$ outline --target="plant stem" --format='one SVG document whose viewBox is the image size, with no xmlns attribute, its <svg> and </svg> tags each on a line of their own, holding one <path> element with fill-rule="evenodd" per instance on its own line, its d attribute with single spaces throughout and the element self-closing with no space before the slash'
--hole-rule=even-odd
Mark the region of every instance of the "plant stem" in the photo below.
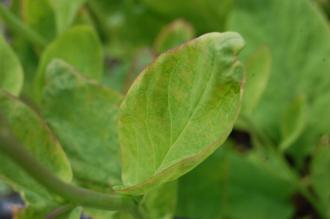
<svg viewBox="0 0 330 219">
<path fill-rule="evenodd" d="M 66 200 L 76 205 L 84 206 L 107 210 L 124 211 L 129 212 L 139 219 L 143 219 L 137 208 L 137 205 L 131 197 L 115 194 L 105 194 L 75 186 L 62 181 L 54 175 L 38 162 L 22 144 L 16 140 L 16 139 L 11 133 L 8 125 L 6 125 L 6 121 L 0 114 L 0 150 L 7 154 L 10 158 L 24 170 L 33 178 L 51 192 L 59 195 Z"/>
<path fill-rule="evenodd" d="M 11 28 L 18 33 L 23 36 L 32 43 L 42 48 L 46 46 L 47 44 L 46 40 L 41 36 L 29 27 L 22 23 L 19 18 L 18 18 L 7 9 L 6 8 L 3 4 L 0 4 L 0 15 L 7 24 Z"/>
</svg>

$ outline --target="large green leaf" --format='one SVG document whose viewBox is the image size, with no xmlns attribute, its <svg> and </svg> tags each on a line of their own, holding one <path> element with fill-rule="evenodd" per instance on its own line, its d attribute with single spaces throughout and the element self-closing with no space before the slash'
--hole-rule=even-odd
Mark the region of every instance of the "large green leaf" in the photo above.
<svg viewBox="0 0 330 219">
<path fill-rule="evenodd" d="M 16 98 L 3 91 L 0 91 L 0 110 L 2 114 L 4 114 L 8 121 L 12 132 L 19 141 L 28 148 L 28 149 L 40 163 L 64 181 L 68 182 L 71 181 L 72 174 L 70 165 L 59 143 L 50 131 L 46 124 L 33 110 Z M 46 190 L 27 174 L 16 164 L 8 157 L 4 154 L 0 153 L 0 176 L 7 182 L 17 190 L 24 193 L 29 202 L 38 202 L 41 200 L 57 200 L 57 197 L 52 197 Z"/>
<path fill-rule="evenodd" d="M 110 188 L 110 185 L 119 183 L 120 179 L 119 145 L 117 141 L 116 122 L 121 97 L 110 89 L 102 86 L 93 81 L 87 79 L 71 66 L 59 60 L 54 60 L 48 67 L 45 86 L 42 99 L 43 113 L 47 121 L 60 140 L 72 163 L 74 174 L 76 178 L 91 184 L 105 186 Z"/>
<path fill-rule="evenodd" d="M 54 11 L 56 23 L 57 30 L 58 34 L 63 32 L 70 26 L 74 19 L 77 12 L 82 5 L 86 0 L 49 0 L 49 2 Z"/>
<path fill-rule="evenodd" d="M 84 75 L 92 79 L 100 80 L 102 76 L 103 72 L 103 58 L 101 45 L 98 38 L 96 34 L 92 28 L 87 26 L 76 26 L 67 31 L 52 42 L 46 49 L 43 54 L 39 65 L 36 86 L 37 91 L 36 95 L 40 95 L 41 90 L 44 85 L 45 79 L 45 74 L 47 65 L 55 58 L 59 58 L 74 66 L 78 70 Z"/>
<path fill-rule="evenodd" d="M 74 208 L 66 206 L 57 206 L 57 208 L 54 206 L 48 206 L 41 209 L 33 208 L 31 206 L 21 210 L 16 214 L 15 215 L 15 219 L 38 219 L 45 218 L 64 219 L 79 219 L 81 218 L 82 208 L 80 207 L 76 207 Z"/>
<path fill-rule="evenodd" d="M 194 30 L 190 23 L 180 19 L 179 19 L 172 22 L 164 27 L 163 28 L 157 37 L 154 46 L 156 51 L 159 53 L 165 52 L 167 50 L 175 47 L 187 41 L 192 39 L 194 36 Z"/>
<path fill-rule="evenodd" d="M 276 167 L 268 161 L 262 163 L 256 162 L 247 155 L 240 154 L 230 149 L 227 143 L 197 168 L 179 180 L 179 194 L 177 215 L 188 218 L 229 219 L 287 219 L 291 218 L 294 210 L 291 204 L 291 197 L 295 189 L 292 181 L 281 173 L 284 169 Z"/>
<path fill-rule="evenodd" d="M 15 54 L 8 44 L 6 42 L 4 38 L 0 34 L 0 85 L 0 89 L 3 89 L 9 92 L 14 95 L 18 95 L 20 92 L 22 88 L 23 84 L 23 70 L 19 61 Z"/>
<path fill-rule="evenodd" d="M 213 33 L 204 35 L 162 55 L 153 63 L 144 70 L 131 87 L 121 106 L 121 111 L 119 119 L 119 135 L 121 146 L 123 187 L 117 188 L 122 192 L 140 194 L 156 185 L 176 179 L 200 163 L 216 149 L 228 136 L 236 119 L 241 100 L 241 82 L 243 75 L 243 71 L 237 56 L 244 45 L 243 39 L 236 33 L 229 32 L 227 33 Z"/>
<path fill-rule="evenodd" d="M 319 200 L 318 205 L 321 206 L 325 218 L 329 218 L 330 216 L 330 187 L 329 189 L 330 181 L 330 171 L 329 173 L 330 165 L 330 151 L 329 136 L 327 140 L 329 142 L 325 144 L 324 143 L 318 147 L 312 159 L 313 159 L 311 163 L 311 180 L 313 188 Z"/>
<path fill-rule="evenodd" d="M 316 6 L 310 0 L 237 0 L 229 24 L 230 29 L 240 32 L 247 42 L 247 49 L 245 54 L 249 54 L 254 51 L 261 45 L 267 44 L 271 50 L 273 63 L 270 78 L 264 94 L 252 118 L 258 129 L 269 135 L 274 142 L 279 144 L 280 137 L 281 117 L 297 97 L 302 96 L 306 96 L 306 104 L 309 110 L 308 123 L 305 130 L 292 148 L 292 153 L 297 158 L 301 158 L 311 151 L 311 147 L 315 145 L 321 135 L 330 132 L 329 114 L 330 102 L 330 76 L 329 72 L 330 66 L 330 33 L 328 24 Z"/>
</svg>

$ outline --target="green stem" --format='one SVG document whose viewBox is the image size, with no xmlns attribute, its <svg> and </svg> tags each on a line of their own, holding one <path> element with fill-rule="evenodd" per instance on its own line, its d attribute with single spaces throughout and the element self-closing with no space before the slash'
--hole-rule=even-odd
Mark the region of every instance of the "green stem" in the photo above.
<svg viewBox="0 0 330 219">
<path fill-rule="evenodd" d="M 124 211 L 129 212 L 139 219 L 142 219 L 137 207 L 137 205 L 131 197 L 115 194 L 105 194 L 93 191 L 75 186 L 64 182 L 54 175 L 38 162 L 22 144 L 15 139 L 9 130 L 8 125 L 6 125 L 6 121 L 0 114 L 0 150 L 7 154 L 10 158 L 38 182 L 44 186 L 51 192 L 59 195 L 73 204 L 83 206 L 107 210 Z"/>
<path fill-rule="evenodd" d="M 47 45 L 47 41 L 41 36 L 23 23 L 2 4 L 0 4 L 0 15 L 10 28 L 26 38 L 28 40 L 34 44 L 43 48 Z"/>
</svg>

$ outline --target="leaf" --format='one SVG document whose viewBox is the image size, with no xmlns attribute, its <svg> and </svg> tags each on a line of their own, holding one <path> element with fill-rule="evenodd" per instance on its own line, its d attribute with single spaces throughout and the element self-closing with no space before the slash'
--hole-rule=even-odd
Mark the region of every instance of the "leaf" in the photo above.
<svg viewBox="0 0 330 219">
<path fill-rule="evenodd" d="M 177 200 L 177 181 L 176 181 L 165 184 L 164 184 L 157 188 L 146 193 L 140 203 L 140 208 L 143 213 L 144 217 L 147 219 L 155 219 L 153 218 L 162 219 L 173 219 L 176 208 Z"/>
<path fill-rule="evenodd" d="M 3 89 L 12 94 L 16 96 L 18 96 L 22 88 L 23 84 L 23 70 L 19 61 L 17 57 L 14 52 L 6 42 L 4 38 L 0 34 L 0 61 L 1 59 L 0 66 L 0 89 Z"/>
<path fill-rule="evenodd" d="M 249 56 L 245 62 L 245 64 L 247 75 L 246 83 L 244 91 L 241 113 L 247 114 L 251 114 L 257 105 L 267 85 L 271 69 L 271 52 L 269 48 L 264 45 L 256 50 L 253 54 Z"/>
<path fill-rule="evenodd" d="M 323 211 L 326 218 L 330 218 L 330 191 L 329 187 L 330 181 L 330 175 L 329 171 L 330 167 L 330 153 L 329 136 L 328 139 L 328 143 L 326 144 L 321 144 L 317 149 L 312 159 L 311 166 L 311 181 L 313 188 L 319 200 L 318 205 L 320 205 Z"/>
<path fill-rule="evenodd" d="M 295 189 L 292 181 L 282 177 L 279 173 L 285 170 L 277 168 L 278 166 L 272 168 L 276 171 L 272 171 L 265 166 L 273 166 L 266 160 L 263 166 L 249 158 L 250 154 L 241 155 L 229 147 L 230 142 L 223 146 L 203 163 L 194 170 L 183 177 L 179 180 L 178 199 L 178 208 L 177 216 L 192 218 L 225 219 L 225 218 L 236 219 L 287 219 L 292 218 L 294 211 L 291 201 L 291 197 Z"/>
<path fill-rule="evenodd" d="M 149 0 L 143 0 L 142 2 L 150 8 L 161 15 L 170 19 L 174 19 L 180 17 L 185 19 L 189 22 L 193 24 L 193 26 L 197 28 L 198 33 L 203 33 L 213 31 L 220 31 L 224 30 L 225 21 L 227 16 L 230 11 L 232 4 L 233 0 L 224 0 L 220 1 L 214 0 L 203 0 L 181 1 L 169 0 L 165 1 Z"/>
<path fill-rule="evenodd" d="M 155 50 L 159 53 L 165 52 L 167 50 L 175 47 L 187 41 L 192 39 L 194 36 L 194 30 L 190 23 L 180 19 L 178 19 L 165 26 L 161 31 L 157 37 L 155 43 Z"/>
<path fill-rule="evenodd" d="M 45 82 L 45 74 L 47 65 L 55 58 L 59 58 L 74 66 L 78 70 L 84 75 L 92 79 L 99 80 L 101 79 L 103 72 L 103 57 L 101 45 L 99 40 L 95 32 L 91 27 L 85 26 L 77 26 L 72 28 L 56 39 L 48 46 L 42 55 L 38 71 L 36 86 L 37 91 L 36 94 L 38 98 L 40 94 Z"/>
<path fill-rule="evenodd" d="M 302 134 L 307 123 L 307 115 L 305 101 L 304 97 L 300 96 L 301 97 L 296 97 L 288 107 L 287 111 L 284 114 L 282 119 L 281 130 L 282 141 L 279 147 L 283 151 L 288 149 L 300 136 Z"/>
<path fill-rule="evenodd" d="M 71 24 L 72 23 L 74 19 L 76 14 L 81 6 L 85 3 L 86 0 L 69 0 L 71 1 L 65 0 L 49 0 L 49 2 L 54 11 L 56 22 L 57 32 L 60 33 L 64 32 Z"/>
<path fill-rule="evenodd" d="M 55 18 L 52 9 L 49 4 L 48 0 L 23 0 L 25 1 L 21 1 L 21 6 L 22 16 L 25 23 L 35 31 L 42 35 L 45 39 L 49 40 L 49 41 L 55 38 L 56 34 L 55 22 Z"/>
<path fill-rule="evenodd" d="M 298 96 L 305 96 L 309 112 L 308 116 L 309 120 L 304 133 L 300 136 L 292 147 L 291 153 L 296 160 L 302 160 L 312 149 L 322 134 L 330 133 L 330 119 L 328 110 L 330 107 L 330 77 L 328 69 L 330 68 L 330 31 L 326 20 L 312 1 L 304 0 L 271 0 L 267 1 L 261 0 L 237 0 L 229 22 L 229 29 L 240 32 L 247 42 L 247 48 L 244 55 L 250 54 L 262 45 L 266 44 L 270 47 L 272 55 L 272 69 L 267 87 L 254 113 L 252 118 L 258 129 L 261 130 L 269 136 L 275 144 L 280 144 L 281 136 L 281 117 L 288 108 L 292 100 Z M 276 17 L 276 19 L 269 19 L 269 17 Z"/>
<path fill-rule="evenodd" d="M 88 182 L 92 184 L 110 188 L 110 185 L 120 183 L 120 177 L 119 145 L 117 140 L 116 121 L 121 97 L 110 89 L 102 86 L 84 77 L 74 68 L 60 60 L 54 60 L 48 67 L 46 78 L 46 85 L 44 89 L 42 101 L 43 111 L 44 116 L 52 129 L 61 141 L 66 152 L 70 159 L 76 179 Z"/>
<path fill-rule="evenodd" d="M 117 188 L 120 192 L 134 194 L 141 194 L 155 186 L 178 178 L 196 166 L 212 153 L 228 136 L 236 119 L 240 103 L 241 90 L 242 68 L 236 56 L 245 43 L 238 33 L 213 33 L 204 35 L 176 49 L 163 54 L 152 64 L 142 72 L 130 89 L 122 104 L 119 119 L 119 136 L 121 147 L 123 186 Z"/>
<path fill-rule="evenodd" d="M 53 135 L 43 120 L 33 110 L 16 98 L 9 94 L 3 91 L 0 91 L 0 112 L 5 115 L 9 123 L 11 130 L 17 139 L 24 145 L 25 145 L 35 158 L 37 160 L 54 174 L 64 181 L 69 182 L 71 181 L 72 175 L 70 164 L 58 141 Z M 4 154 L 0 153 L 0 159 L 0 176 L 17 191 L 24 192 L 25 198 L 31 203 L 39 202 L 41 200 L 45 200 L 58 201 L 58 197 L 48 193 L 45 188 L 36 182 L 8 157 Z"/>
</svg>

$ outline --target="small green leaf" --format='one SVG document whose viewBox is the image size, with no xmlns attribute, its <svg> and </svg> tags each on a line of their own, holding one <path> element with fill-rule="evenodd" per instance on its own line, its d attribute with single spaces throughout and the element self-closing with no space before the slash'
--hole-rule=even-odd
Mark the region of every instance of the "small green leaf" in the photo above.
<svg viewBox="0 0 330 219">
<path fill-rule="evenodd" d="M 229 134 L 236 119 L 240 104 L 241 94 L 241 82 L 243 75 L 243 71 L 237 56 L 244 45 L 244 41 L 238 33 L 214 33 L 206 34 L 176 49 L 163 54 L 152 64 L 145 69 L 132 86 L 122 104 L 119 120 L 119 135 L 121 146 L 123 186 L 116 188 L 121 192 L 135 194 L 143 193 L 155 186 L 178 178 L 196 166 L 212 153 L 218 146 L 222 144 Z"/>
<path fill-rule="evenodd" d="M 110 188 L 110 185 L 120 183 L 120 177 L 119 146 L 117 139 L 116 122 L 121 97 L 110 89 L 102 86 L 93 81 L 87 79 L 80 74 L 74 68 L 60 60 L 54 60 L 48 67 L 46 78 L 46 85 L 44 89 L 42 101 L 43 113 L 47 121 L 60 140 L 71 161 L 75 177 L 79 180 L 86 181 L 92 184 L 98 184 Z"/>
<path fill-rule="evenodd" d="M 304 99 L 303 96 L 298 96 L 300 97 L 295 98 L 292 102 L 288 107 L 287 111 L 284 114 L 282 120 L 281 133 L 282 141 L 279 147 L 283 151 L 288 149 L 300 136 L 302 134 L 307 123 L 307 117 L 305 97 Z"/>
<path fill-rule="evenodd" d="M 157 188 L 146 193 L 140 203 L 140 208 L 143 213 L 144 217 L 147 219 L 173 219 L 176 208 L 177 200 L 177 181 L 175 181 L 165 184 L 164 184 Z"/>
<path fill-rule="evenodd" d="M 56 22 L 57 31 L 59 34 L 63 32 L 71 25 L 74 20 L 75 16 L 79 9 L 83 4 L 86 0 L 49 0 L 50 4 L 54 11 Z"/>
<path fill-rule="evenodd" d="M 313 159 L 311 165 L 311 180 L 313 188 L 319 200 L 319 204 L 323 210 L 326 218 L 330 218 L 330 187 L 329 189 L 330 181 L 330 152 L 329 135 L 326 144 L 321 144 L 317 149 L 312 159 Z"/>
<path fill-rule="evenodd" d="M 64 206 L 48 206 L 41 208 L 43 209 L 33 208 L 33 206 L 30 206 L 20 211 L 15 215 L 15 219 L 37 219 L 41 218 L 58 219 L 79 219 L 81 218 L 82 208 L 80 207 L 75 207 L 75 208 Z"/>
<path fill-rule="evenodd" d="M 64 181 L 70 182 L 72 177 L 71 167 L 58 141 L 53 135 L 45 123 L 33 110 L 16 98 L 6 92 L 0 91 L 0 111 L 8 120 L 11 130 L 19 141 L 28 148 L 28 149 L 40 163 Z M 48 193 L 41 185 L 36 182 L 8 157 L 4 154 L 0 153 L 0 177 L 4 177 L 4 180 L 17 190 L 24 193 L 26 199 L 30 202 L 37 202 L 41 200 L 51 200 L 58 199 Z"/>
<path fill-rule="evenodd" d="M 45 80 L 45 74 L 47 65 L 55 58 L 59 58 L 74 66 L 78 70 L 84 75 L 92 79 L 99 80 L 101 79 L 103 72 L 103 58 L 101 45 L 99 40 L 95 32 L 91 27 L 85 26 L 77 26 L 72 28 L 59 37 L 47 47 L 42 56 L 40 66 L 39 64 L 36 86 L 37 91 L 36 94 L 38 98 L 41 93 L 42 87 L 44 86 Z"/>
<path fill-rule="evenodd" d="M 247 77 L 244 92 L 241 113 L 248 114 L 252 113 L 259 101 L 266 87 L 269 77 L 271 70 L 271 52 L 269 48 L 265 46 L 259 48 L 250 56 L 249 56 L 245 62 L 246 72 Z"/>
<path fill-rule="evenodd" d="M 23 70 L 19 61 L 13 50 L 10 47 L 5 41 L 1 34 L 0 36 L 0 88 L 5 90 L 16 96 L 19 95 L 23 85 Z"/>
<path fill-rule="evenodd" d="M 194 30 L 190 23 L 180 19 L 178 19 L 165 26 L 161 31 L 157 37 L 155 42 L 155 46 L 154 46 L 157 52 L 160 53 L 164 52 L 169 49 L 173 48 L 187 41 L 192 39 L 194 36 Z"/>
</svg>

